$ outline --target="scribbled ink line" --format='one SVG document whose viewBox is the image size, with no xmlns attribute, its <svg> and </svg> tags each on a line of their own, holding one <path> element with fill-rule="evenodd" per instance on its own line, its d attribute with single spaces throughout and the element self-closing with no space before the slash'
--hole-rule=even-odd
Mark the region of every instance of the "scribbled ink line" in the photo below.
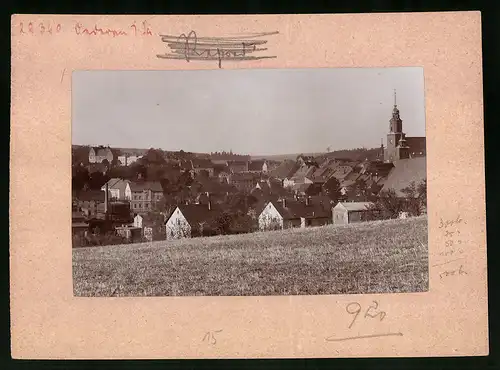
<svg viewBox="0 0 500 370">
<path fill-rule="evenodd" d="M 222 65 L 222 60 L 243 61 L 276 58 L 276 56 L 265 56 L 251 55 L 249 54 L 269 50 L 261 46 L 267 43 L 267 40 L 263 40 L 259 38 L 280 33 L 277 31 L 273 32 L 249 34 L 244 36 L 224 37 L 198 37 L 195 31 L 190 31 L 187 35 L 183 33 L 179 36 L 164 35 L 160 35 L 163 42 L 165 42 L 170 50 L 168 53 L 156 55 L 158 58 L 167 59 L 185 60 L 188 62 L 192 60 L 210 60 L 217 61 L 220 69 Z"/>
</svg>

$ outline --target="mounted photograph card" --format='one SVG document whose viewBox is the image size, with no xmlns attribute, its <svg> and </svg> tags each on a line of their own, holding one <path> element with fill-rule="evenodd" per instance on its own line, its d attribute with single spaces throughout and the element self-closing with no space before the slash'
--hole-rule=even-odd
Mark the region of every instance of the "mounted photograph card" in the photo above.
<svg viewBox="0 0 500 370">
<path fill-rule="evenodd" d="M 301 15 L 150 15 L 12 15 L 12 65 L 10 222 L 12 358 L 22 359 L 298 358 L 479 356 L 488 355 L 487 270 L 480 12 Z"/>
</svg>

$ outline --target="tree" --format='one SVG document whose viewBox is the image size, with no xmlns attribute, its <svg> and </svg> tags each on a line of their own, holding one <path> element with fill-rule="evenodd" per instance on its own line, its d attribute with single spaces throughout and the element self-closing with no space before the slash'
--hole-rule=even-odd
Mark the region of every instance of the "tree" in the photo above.
<svg viewBox="0 0 500 370">
<path fill-rule="evenodd" d="M 398 218 L 399 214 L 405 210 L 405 199 L 397 196 L 394 189 L 387 190 L 383 190 L 379 195 L 378 201 L 375 203 L 375 207 L 372 208 L 372 210 L 376 209 L 376 210 L 380 211 L 380 218 L 392 218 L 390 219 Z"/>
<path fill-rule="evenodd" d="M 405 196 L 406 203 L 405 212 L 407 212 L 412 216 L 420 216 L 426 204 L 426 196 L 427 190 L 426 179 L 417 185 L 413 180 L 410 185 L 402 189 L 401 191 Z"/>
<path fill-rule="evenodd" d="M 226 211 L 224 211 L 215 217 L 214 222 L 214 227 L 217 233 L 220 234 L 227 234 L 229 233 L 232 221 L 232 217 L 230 213 Z"/>
<path fill-rule="evenodd" d="M 89 183 L 90 179 L 88 171 L 86 167 L 81 165 L 76 165 L 72 167 L 72 189 L 76 191 L 80 191 L 81 190 Z"/>
<path fill-rule="evenodd" d="M 160 164 L 165 162 L 164 155 L 162 151 L 157 149 L 151 148 L 143 155 L 142 159 L 141 157 L 142 161 L 146 166 L 150 164 Z"/>
<path fill-rule="evenodd" d="M 323 188 L 326 194 L 332 201 L 337 202 L 341 197 L 340 184 L 338 180 L 334 177 L 331 177 L 331 178 L 327 180 L 323 186 Z"/>
</svg>

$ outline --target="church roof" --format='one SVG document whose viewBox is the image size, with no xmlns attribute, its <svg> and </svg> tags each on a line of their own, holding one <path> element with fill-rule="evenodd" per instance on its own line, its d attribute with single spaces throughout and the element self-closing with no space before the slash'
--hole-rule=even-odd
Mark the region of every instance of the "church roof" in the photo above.
<svg viewBox="0 0 500 370">
<path fill-rule="evenodd" d="M 401 197 L 405 195 L 401 190 L 409 186 L 413 181 L 417 184 L 427 178 L 426 165 L 426 157 L 415 158 L 398 160 L 394 162 L 394 167 L 385 181 L 382 191 L 393 189 L 396 193 L 397 196 Z"/>
<path fill-rule="evenodd" d="M 406 137 L 406 144 L 409 148 L 409 151 L 410 155 L 414 155 L 415 156 L 420 155 L 424 155 L 426 152 L 426 137 Z"/>
</svg>

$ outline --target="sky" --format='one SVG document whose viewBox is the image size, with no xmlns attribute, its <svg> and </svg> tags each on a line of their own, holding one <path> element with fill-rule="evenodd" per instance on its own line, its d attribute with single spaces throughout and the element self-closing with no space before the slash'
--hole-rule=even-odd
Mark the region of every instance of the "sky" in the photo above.
<svg viewBox="0 0 500 370">
<path fill-rule="evenodd" d="M 424 75 L 421 67 L 400 67 L 394 68 L 256 69 L 180 71 L 74 71 L 72 77 L 72 143 L 79 145 L 108 145 L 112 147 L 175 150 L 197 152 L 232 151 L 239 154 L 263 155 L 324 152 L 328 148 L 332 150 L 379 147 L 383 137 L 385 144 L 394 102 L 394 88 L 397 94 L 397 103 L 403 123 L 403 130 L 407 136 L 425 136 Z"/>
</svg>

